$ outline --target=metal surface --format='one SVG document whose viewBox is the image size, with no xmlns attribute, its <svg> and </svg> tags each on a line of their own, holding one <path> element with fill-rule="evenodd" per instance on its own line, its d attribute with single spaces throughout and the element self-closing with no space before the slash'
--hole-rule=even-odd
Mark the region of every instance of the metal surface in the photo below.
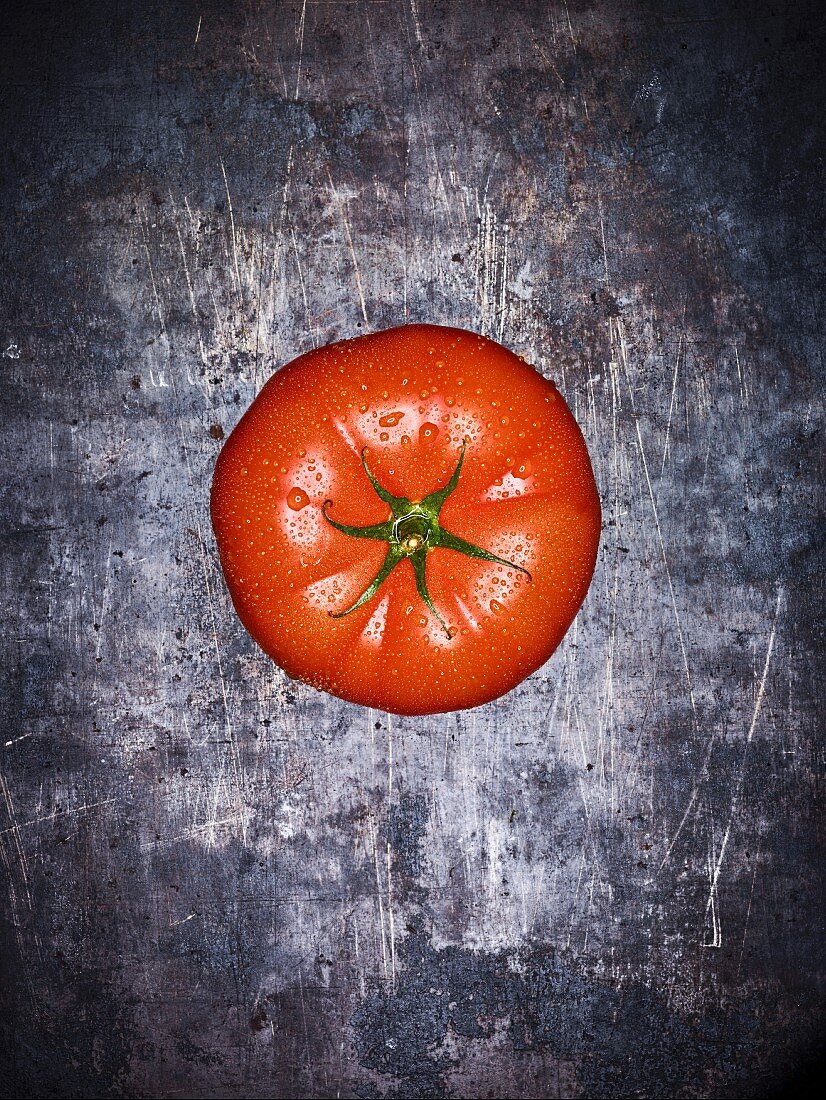
<svg viewBox="0 0 826 1100">
<path fill-rule="evenodd" d="M 4 404 L 1 815 L 4 1096 L 392 1097 L 762 1096 L 780 1085 L 816 1050 L 822 1025 L 821 741 L 817 740 L 821 603 L 817 548 L 823 253 L 821 16 L 800 6 L 596 3 L 297 2 L 291 3 L 41 5 L 4 24 L 1 360 Z M 259 653 L 236 619 L 222 582 L 208 520 L 208 486 L 220 443 L 272 370 L 312 345 L 411 319 L 462 325 L 497 337 L 557 380 L 588 439 L 604 504 L 604 539 L 592 590 L 570 634 L 550 663 L 504 700 L 472 712 L 405 721 L 345 704 L 289 681 Z"/>
</svg>

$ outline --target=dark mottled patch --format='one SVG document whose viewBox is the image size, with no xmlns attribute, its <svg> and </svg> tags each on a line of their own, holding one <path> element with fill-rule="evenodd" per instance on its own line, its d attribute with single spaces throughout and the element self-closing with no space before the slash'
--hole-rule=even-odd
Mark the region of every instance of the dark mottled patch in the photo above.
<svg viewBox="0 0 826 1100">
<path fill-rule="evenodd" d="M 722 1013 L 715 1019 L 696 1020 L 671 1010 L 656 994 L 637 985 L 618 990 L 562 962 L 553 948 L 486 955 L 455 948 L 437 950 L 418 933 L 406 940 L 401 956 L 405 968 L 396 990 L 372 993 L 350 1020 L 362 1066 L 402 1083 L 380 1092 L 381 1097 L 445 1097 L 445 1074 L 451 1063 L 446 1043 L 449 1035 L 482 1040 L 493 1035 L 497 1022 L 504 1021 L 514 1056 L 545 1046 L 555 1058 L 574 1062 L 582 1095 L 604 1097 L 706 1095 L 721 1081 L 747 1089 L 750 1072 L 740 1059 L 737 1040 L 730 1038 L 734 1020 Z M 746 1015 L 736 1014 L 736 1028 L 742 1038 L 755 1035 L 757 1024 Z"/>
</svg>

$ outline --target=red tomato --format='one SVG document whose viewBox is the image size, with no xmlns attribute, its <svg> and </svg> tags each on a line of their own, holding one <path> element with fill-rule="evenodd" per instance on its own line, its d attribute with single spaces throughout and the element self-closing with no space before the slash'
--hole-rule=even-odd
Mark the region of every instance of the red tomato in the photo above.
<svg viewBox="0 0 826 1100">
<path fill-rule="evenodd" d="M 477 706 L 507 692 L 551 657 L 583 601 L 593 573 L 600 531 L 600 504 L 583 436 L 555 386 L 505 348 L 472 332 L 428 325 L 411 325 L 322 347 L 299 357 L 271 378 L 229 437 L 219 457 L 212 487 L 212 519 L 228 588 L 240 618 L 254 639 L 290 676 L 347 700 L 399 714 L 427 714 Z"/>
</svg>

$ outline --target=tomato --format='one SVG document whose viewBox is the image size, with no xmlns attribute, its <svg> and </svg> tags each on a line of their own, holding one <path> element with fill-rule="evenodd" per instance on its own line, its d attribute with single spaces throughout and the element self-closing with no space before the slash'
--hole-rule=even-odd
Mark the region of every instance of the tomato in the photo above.
<svg viewBox="0 0 826 1100">
<path fill-rule="evenodd" d="M 214 475 L 211 510 L 222 566 L 235 608 L 253 639 L 292 677 L 346 700 L 398 714 L 419 715 L 472 707 L 501 696 L 542 665 L 559 645 L 585 596 L 593 573 L 600 532 L 599 498 L 583 436 L 556 387 L 506 348 L 471 332 L 428 325 L 410 325 L 325 346 L 301 356 L 272 376 L 223 446 Z"/>
</svg>

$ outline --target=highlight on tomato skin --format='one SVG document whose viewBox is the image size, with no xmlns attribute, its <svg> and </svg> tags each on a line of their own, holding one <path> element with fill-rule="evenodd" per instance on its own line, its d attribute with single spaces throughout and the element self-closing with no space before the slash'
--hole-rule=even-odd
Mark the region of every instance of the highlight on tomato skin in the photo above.
<svg viewBox="0 0 826 1100">
<path fill-rule="evenodd" d="M 586 595 L 594 571 L 601 524 L 599 497 L 583 435 L 557 388 L 523 360 L 488 338 L 461 329 L 415 324 L 339 342 L 303 354 L 271 377 L 222 447 L 212 482 L 211 515 L 226 583 L 241 622 L 264 651 L 292 677 L 351 702 L 404 715 L 425 715 L 477 706 L 504 695 L 547 661 L 569 628 Z"/>
</svg>

